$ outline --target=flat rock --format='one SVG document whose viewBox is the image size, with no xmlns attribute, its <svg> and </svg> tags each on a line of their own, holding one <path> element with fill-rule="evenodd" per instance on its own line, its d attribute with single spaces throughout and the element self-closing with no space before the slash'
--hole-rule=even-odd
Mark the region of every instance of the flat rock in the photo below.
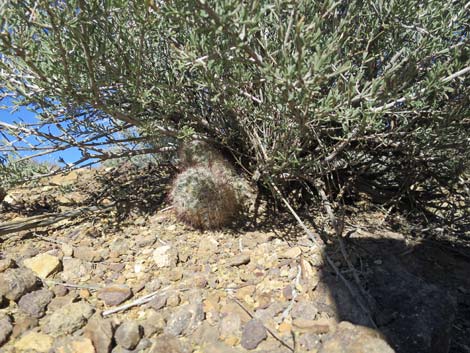
<svg viewBox="0 0 470 353">
<path fill-rule="evenodd" d="M 68 290 L 66 286 L 59 284 L 53 286 L 52 290 L 55 295 L 55 296 L 60 297 L 65 296 L 68 292 Z"/>
<path fill-rule="evenodd" d="M 292 325 L 297 331 L 306 332 L 310 332 L 316 334 L 325 334 L 330 332 L 334 326 L 334 322 L 331 319 L 321 318 L 317 320 L 310 320 L 301 318 L 297 318 L 292 321 Z"/>
<path fill-rule="evenodd" d="M 54 297 L 51 301 L 48 306 L 48 312 L 52 312 L 61 308 L 76 301 L 78 297 L 77 293 L 73 291 L 74 292 L 69 292 L 67 295 L 59 297 Z"/>
<path fill-rule="evenodd" d="M 114 336 L 117 343 L 122 347 L 126 349 L 131 350 L 135 348 L 139 342 L 141 338 L 141 327 L 135 322 L 125 322 L 119 326 L 116 331 Z"/>
<path fill-rule="evenodd" d="M 317 307 L 313 303 L 304 301 L 302 302 L 296 302 L 293 306 L 291 314 L 292 318 L 295 319 L 302 318 L 300 319 L 314 320 L 316 315 L 317 315 L 318 311 Z"/>
<path fill-rule="evenodd" d="M 294 259 L 300 256 L 302 252 L 300 248 L 301 247 L 292 247 L 287 250 L 280 255 L 281 258 Z"/>
<path fill-rule="evenodd" d="M 317 353 L 361 353 L 365 352 L 370 353 L 394 353 L 395 351 L 388 345 L 379 332 L 369 328 L 352 324 L 348 322 L 341 322 L 337 327 L 334 333 L 325 339 L 319 349 Z"/>
<path fill-rule="evenodd" d="M 177 259 L 177 254 L 175 250 L 169 245 L 162 245 L 164 246 L 157 247 L 153 252 L 152 256 L 155 263 L 158 268 L 168 267 L 176 265 Z"/>
<path fill-rule="evenodd" d="M 54 296 L 52 292 L 47 289 L 43 289 L 34 291 L 25 295 L 19 300 L 18 305 L 21 310 L 25 313 L 35 318 L 39 318 L 45 315 L 46 307 L 50 303 Z"/>
<path fill-rule="evenodd" d="M 180 340 L 176 337 L 172 335 L 168 334 L 163 334 L 158 337 L 150 349 L 149 353 L 189 353 L 182 344 Z"/>
<path fill-rule="evenodd" d="M 57 272 L 61 267 L 61 263 L 58 257 L 46 253 L 42 253 L 30 258 L 23 261 L 24 266 L 30 269 L 40 278 L 44 279 L 53 274 Z"/>
<path fill-rule="evenodd" d="M 44 332 L 56 336 L 72 333 L 86 325 L 87 319 L 91 317 L 94 311 L 92 306 L 84 302 L 78 302 L 69 304 L 59 309 L 44 319 L 44 322 L 42 327 Z"/>
<path fill-rule="evenodd" d="M 63 258 L 63 271 L 61 274 L 61 278 L 66 282 L 76 282 L 87 276 L 91 273 L 92 269 L 91 264 L 84 261 L 80 259 L 74 258 Z"/>
<path fill-rule="evenodd" d="M 65 340 L 55 347 L 55 353 L 94 353 L 96 352 L 91 340 L 85 337 L 77 337 L 71 338 L 67 337 Z"/>
<path fill-rule="evenodd" d="M 232 258 L 231 257 L 227 263 L 227 266 L 235 266 L 235 267 L 248 264 L 248 262 L 249 264 L 251 259 L 249 254 L 242 254 L 234 256 Z"/>
<path fill-rule="evenodd" d="M 5 343 L 11 334 L 13 330 L 13 326 L 12 325 L 11 320 L 8 316 L 1 314 L 0 315 L 0 347 Z"/>
<path fill-rule="evenodd" d="M 35 288 L 38 283 L 38 279 L 30 269 L 22 268 L 15 269 L 9 269 L 2 273 L 0 273 L 0 297 L 3 296 L 10 300 L 17 301 L 20 297 L 29 292 Z"/>
<path fill-rule="evenodd" d="M 247 323 L 243 329 L 242 334 L 241 343 L 242 347 L 248 350 L 252 350 L 257 348 L 260 343 L 267 338 L 267 333 L 266 329 L 260 320 L 256 319 L 252 319 Z"/>
<path fill-rule="evenodd" d="M 166 305 L 169 295 L 168 293 L 163 293 L 154 297 L 147 305 L 155 310 L 158 310 L 162 308 Z"/>
<path fill-rule="evenodd" d="M 199 251 L 205 253 L 209 252 L 210 253 L 215 253 L 218 249 L 219 243 L 215 238 L 214 236 L 207 236 L 209 237 L 204 237 L 199 243 Z"/>
<path fill-rule="evenodd" d="M 108 306 L 115 306 L 121 304 L 132 296 L 132 291 L 130 287 L 126 285 L 114 284 L 100 289 L 97 294 L 98 298 L 104 302 Z"/>
<path fill-rule="evenodd" d="M 79 246 L 74 249 L 73 254 L 74 257 L 85 261 L 94 262 L 98 262 L 103 260 L 103 256 L 101 255 L 100 251 L 96 250 L 93 248 L 85 246 Z"/>
<path fill-rule="evenodd" d="M 108 353 L 111 351 L 113 340 L 113 327 L 112 323 L 110 319 L 103 319 L 98 312 L 89 319 L 87 324 L 84 329 L 84 336 L 90 339 L 95 347 L 96 353 Z"/>
<path fill-rule="evenodd" d="M 229 314 L 222 318 L 219 324 L 219 328 L 220 338 L 223 342 L 228 340 L 231 343 L 238 343 L 241 338 L 241 317 L 236 313 L 232 313 L 234 314 Z"/>
<path fill-rule="evenodd" d="M 31 331 L 24 335 L 14 344 L 14 348 L 15 348 L 17 352 L 31 352 L 48 353 L 52 347 L 53 343 L 53 338 L 45 334 Z"/>
</svg>

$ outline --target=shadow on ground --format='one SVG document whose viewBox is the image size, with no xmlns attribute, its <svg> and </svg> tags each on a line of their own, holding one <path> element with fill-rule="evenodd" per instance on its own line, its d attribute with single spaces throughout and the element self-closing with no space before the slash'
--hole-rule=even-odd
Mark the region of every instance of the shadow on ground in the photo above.
<svg viewBox="0 0 470 353">
<path fill-rule="evenodd" d="M 364 291 L 362 296 L 345 264 L 341 263 L 342 257 L 337 244 L 327 246 L 325 251 L 338 265 L 353 287 L 354 296 L 341 280 L 327 264 L 323 269 L 322 280 L 316 290 L 318 297 L 317 304 L 328 311 L 340 321 L 347 321 L 360 325 L 377 328 L 397 353 L 442 353 L 446 352 L 459 353 L 470 353 L 470 254 L 467 249 L 457 249 L 448 244 L 435 241 L 425 241 L 412 245 L 408 244 L 399 234 L 385 231 L 373 233 L 355 233 L 348 239 L 346 244 L 354 266 L 358 271 Z M 361 300 L 370 309 L 370 316 L 361 310 L 357 300 Z"/>
</svg>

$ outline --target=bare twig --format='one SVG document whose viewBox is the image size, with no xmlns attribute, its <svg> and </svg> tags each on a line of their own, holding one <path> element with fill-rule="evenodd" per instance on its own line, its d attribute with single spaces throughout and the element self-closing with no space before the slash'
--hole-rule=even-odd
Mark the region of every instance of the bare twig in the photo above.
<svg viewBox="0 0 470 353">
<path fill-rule="evenodd" d="M 164 288 L 146 295 L 131 302 L 111 309 L 107 310 L 102 313 L 102 316 L 106 316 L 119 312 L 124 311 L 132 307 L 142 305 L 147 303 L 157 296 L 157 295 L 161 294 L 170 290 L 185 291 L 189 290 L 189 288 L 180 288 L 172 289 L 171 286 L 168 286 Z"/>
<path fill-rule="evenodd" d="M 84 289 L 88 289 L 94 291 L 96 291 L 103 287 L 99 285 L 74 284 L 67 283 L 63 283 L 58 281 L 46 280 L 45 283 L 49 285 L 61 285 L 65 287 L 71 288 Z"/>
<path fill-rule="evenodd" d="M 52 239 L 48 237 L 38 234 L 35 232 L 32 233 L 33 236 L 43 240 L 49 242 L 60 245 L 66 244 L 67 243 L 54 239 Z"/>
<path fill-rule="evenodd" d="M 324 207 L 335 230 L 336 237 L 340 246 L 340 250 L 344 259 L 346 262 L 349 269 L 352 274 L 358 288 L 366 302 L 369 302 L 369 296 L 365 291 L 362 285 L 356 270 L 350 260 L 347 252 L 345 246 L 342 236 L 344 225 L 344 221 L 338 221 L 335 216 L 330 203 L 327 196 L 325 192 L 323 183 L 317 181 L 316 186 L 318 191 L 322 199 Z M 372 323 L 374 323 L 371 317 L 368 309 L 364 311 L 368 314 L 368 315 Z"/>
<path fill-rule="evenodd" d="M 101 207 L 94 206 L 88 207 L 83 207 L 75 210 L 59 213 L 55 213 L 40 215 L 6 223 L 0 224 L 0 236 L 27 230 L 32 229 L 48 226 L 56 223 L 62 220 L 67 219 L 71 219 L 76 217 L 82 215 L 90 213 L 103 212 L 114 206 L 114 203 L 109 205 Z"/>
<path fill-rule="evenodd" d="M 292 309 L 293 306 L 296 298 L 298 294 L 296 288 L 299 286 L 300 282 L 300 278 L 302 274 L 302 268 L 299 264 L 298 267 L 298 271 L 295 279 L 294 282 L 292 294 L 292 297 L 288 306 L 283 312 L 282 315 L 282 320 L 285 320 L 289 314 Z"/>
<path fill-rule="evenodd" d="M 347 288 L 350 293 L 367 316 L 371 323 L 374 328 L 378 328 L 372 318 L 370 311 L 367 307 L 363 302 L 362 298 L 357 294 L 355 290 L 350 283 L 342 274 L 329 255 L 324 250 L 324 255 L 328 263 L 333 269 L 335 273 L 343 282 Z M 311 231 L 307 227 L 294 210 L 289 203 L 283 196 L 278 187 L 271 181 L 271 185 L 275 191 L 276 191 L 283 202 L 292 214 L 299 224 L 304 230 L 309 238 L 316 246 L 320 247 L 320 243 Z"/>
<path fill-rule="evenodd" d="M 277 340 L 284 346 L 290 350 L 290 351 L 295 352 L 294 348 L 292 347 L 287 343 L 272 330 L 263 323 L 263 325 L 268 332 Z M 254 316 L 252 312 L 235 297 L 231 296 L 229 297 L 236 303 L 252 318 L 254 318 Z"/>
</svg>

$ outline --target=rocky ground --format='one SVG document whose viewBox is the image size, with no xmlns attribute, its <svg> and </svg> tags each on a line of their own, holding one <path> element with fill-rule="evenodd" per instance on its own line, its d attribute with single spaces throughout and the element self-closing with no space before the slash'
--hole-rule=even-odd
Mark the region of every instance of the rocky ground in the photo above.
<svg viewBox="0 0 470 353">
<path fill-rule="evenodd" d="M 294 227 L 281 228 L 268 226 L 206 232 L 195 231 L 176 221 L 170 210 L 161 205 L 160 210 L 147 215 L 131 216 L 119 221 L 111 214 L 90 214 L 70 220 L 64 220 L 44 228 L 37 228 L 6 235 L 0 243 L 0 352 L 104 353 L 109 352 L 193 353 L 252 352 L 394 352 L 446 352 L 450 346 L 452 352 L 470 352 L 469 344 L 470 324 L 465 318 L 470 312 L 469 258 L 448 255 L 452 265 L 442 263 L 443 256 L 424 249 L 428 245 L 421 242 L 410 243 L 408 238 L 381 225 L 379 214 L 376 224 L 355 217 L 356 226 L 349 228 L 350 261 L 355 267 L 366 293 L 355 287 L 351 269 L 334 242 L 321 249 Z M 85 198 L 84 189 L 74 189 L 74 184 L 88 185 L 93 176 L 73 173 L 70 177 L 52 179 L 52 186 L 40 185 L 33 189 L 11 192 L 4 201 L 11 205 L 29 197 L 29 214 L 25 216 L 25 202 L 21 208 L 4 207 L 1 222 L 10 222 L 36 214 L 74 210 L 74 203 Z M 454 271 L 455 281 L 446 285 L 428 276 L 430 272 L 443 274 L 450 269 Z M 340 277 L 327 263 L 327 254 L 339 271 Z M 57 205 L 52 207 L 45 194 L 55 199 Z M 341 277 L 345 277 L 354 289 L 348 289 Z"/>
</svg>

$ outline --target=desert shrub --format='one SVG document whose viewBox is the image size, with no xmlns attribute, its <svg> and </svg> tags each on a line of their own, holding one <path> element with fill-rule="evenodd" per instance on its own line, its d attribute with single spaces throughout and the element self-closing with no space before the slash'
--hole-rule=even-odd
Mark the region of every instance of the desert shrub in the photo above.
<svg viewBox="0 0 470 353">
<path fill-rule="evenodd" d="M 207 141 L 217 149 L 230 152 L 242 170 L 268 188 L 275 182 L 287 196 L 297 195 L 296 188 L 311 196 L 317 181 L 326 181 L 332 196 L 365 192 L 372 193 L 377 201 L 405 199 L 419 206 L 437 189 L 454 185 L 469 162 L 470 110 L 468 6 L 460 1 L 343 1 L 321 0 L 239 2 L 235 0 L 153 1 L 72 1 L 60 2 L 7 0 L 0 8 L 0 35 L 1 95 L 14 99 L 16 106 L 28 106 L 38 112 L 39 129 L 0 124 L 1 132 L 21 142 L 24 136 L 37 136 L 60 149 L 68 144 L 81 148 L 84 161 L 112 158 L 102 145 L 125 144 L 138 140 L 152 144 L 153 148 L 127 149 L 130 154 L 157 152 L 191 138 Z M 130 139 L 115 139 L 113 133 L 135 128 L 138 133 Z M 48 126 L 60 124 L 64 135 L 57 136 L 46 133 Z"/>
</svg>

